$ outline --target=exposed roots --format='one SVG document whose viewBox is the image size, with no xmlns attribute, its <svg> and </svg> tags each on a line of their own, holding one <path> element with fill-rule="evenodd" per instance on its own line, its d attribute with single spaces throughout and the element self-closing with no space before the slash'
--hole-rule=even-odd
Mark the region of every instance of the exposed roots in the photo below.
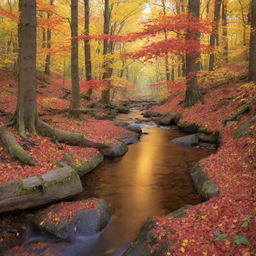
<svg viewBox="0 0 256 256">
<path fill-rule="evenodd" d="M 85 139 L 83 134 L 81 133 L 76 133 L 62 130 L 54 128 L 49 125 L 43 121 L 38 119 L 37 124 L 37 130 L 41 135 L 49 137 L 59 142 L 65 143 L 71 145 L 86 147 L 98 148 L 98 149 L 102 148 L 106 148 L 110 146 L 109 145 L 92 141 L 94 140 Z"/>
<path fill-rule="evenodd" d="M 39 119 L 36 123 L 36 131 L 43 136 L 49 137 L 53 139 L 53 141 L 57 144 L 58 148 L 63 149 L 60 143 L 65 143 L 71 145 L 85 147 L 89 147 L 93 148 L 102 149 L 110 148 L 110 145 L 96 142 L 92 140 L 84 138 L 84 134 L 80 133 L 71 132 L 58 129 L 52 127 L 43 121 Z M 25 149 L 35 145 L 32 141 L 28 139 L 26 135 L 19 134 L 25 142 L 24 147 L 20 145 L 14 136 L 8 131 L 7 126 L 0 126 L 0 138 L 3 143 L 7 148 L 12 158 L 18 160 L 22 163 L 32 165 L 36 163 L 36 161 Z"/>
<path fill-rule="evenodd" d="M 6 126 L 1 126 L 0 129 L 0 138 L 4 144 L 7 148 L 10 154 L 13 158 L 14 159 L 16 159 L 22 162 L 23 163 L 31 165 L 35 164 L 36 161 L 35 160 L 32 156 L 30 156 L 28 152 L 24 150 L 24 148 L 20 145 L 12 134 L 7 130 Z"/>
</svg>

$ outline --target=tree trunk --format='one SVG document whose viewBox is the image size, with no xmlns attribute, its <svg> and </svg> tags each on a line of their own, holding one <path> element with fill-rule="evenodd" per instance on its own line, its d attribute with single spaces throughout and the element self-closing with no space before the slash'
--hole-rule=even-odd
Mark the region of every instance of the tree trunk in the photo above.
<svg viewBox="0 0 256 256">
<path fill-rule="evenodd" d="M 217 46 L 218 44 L 218 40 L 219 24 L 220 16 L 221 4 L 221 0 L 215 0 L 214 5 L 214 18 L 213 22 L 212 33 L 210 36 L 210 46 L 213 47 Z M 215 60 L 215 55 L 213 51 L 210 55 L 209 64 L 209 71 L 213 71 L 214 70 Z"/>
<path fill-rule="evenodd" d="M 165 58 L 165 64 L 166 80 L 169 81 L 170 81 L 170 74 L 169 63 L 168 52 L 167 55 Z M 166 12 L 166 0 L 162 0 L 162 4 L 163 14 L 165 17 L 167 13 Z M 166 42 L 168 39 L 167 31 L 164 31 L 164 38 Z"/>
<path fill-rule="evenodd" d="M 251 2 L 250 11 L 250 22 L 251 26 L 250 39 L 249 58 L 249 80 L 256 82 L 256 0 L 252 0 Z"/>
<path fill-rule="evenodd" d="M 84 40 L 84 47 L 85 65 L 86 77 L 86 81 L 88 81 L 92 80 L 92 68 L 91 57 L 91 53 L 90 40 Z M 85 16 L 85 20 L 84 25 L 85 35 L 89 35 L 90 31 L 90 0 L 84 0 Z M 91 97 L 92 93 L 92 88 L 89 88 L 87 92 L 87 96 Z"/>
<path fill-rule="evenodd" d="M 109 68 L 109 64 L 107 59 L 106 56 L 110 51 L 110 46 L 108 41 L 104 39 L 103 44 L 103 54 L 104 58 L 103 69 L 104 67 L 103 79 L 107 79 L 110 78 L 112 74 L 112 70 Z M 104 5 L 104 34 L 109 34 L 110 32 L 110 19 L 111 13 L 109 0 L 105 0 Z M 110 89 L 107 89 L 102 91 L 101 102 L 104 104 L 109 104 L 110 102 Z"/>
<path fill-rule="evenodd" d="M 34 144 L 26 137 L 26 131 L 33 133 L 39 132 L 41 134 L 52 138 L 55 140 L 69 144 L 86 147 L 105 148 L 110 146 L 108 145 L 84 138 L 83 134 L 64 131 L 53 128 L 38 118 L 36 100 L 36 0 L 20 0 L 19 2 L 20 20 L 18 28 L 19 56 L 18 55 L 19 69 L 18 85 L 19 84 L 17 107 L 13 119 L 13 123 L 17 126 L 19 133 L 26 142 L 32 145 Z M 0 138 L 7 148 L 12 157 L 26 164 L 34 164 L 35 160 L 23 148 L 17 141 L 14 136 L 9 133 L 5 126 L 0 126 Z M 77 15 L 77 0 L 72 0 L 72 9 Z M 77 35 L 77 23 L 75 23 L 75 33 L 72 33 L 72 36 Z M 75 61 L 78 61 L 78 56 L 76 55 Z M 77 16 L 75 16 L 75 21 L 77 21 Z M 78 42 L 76 40 L 72 39 L 72 41 Z M 72 20 L 74 23 L 74 15 Z M 78 71 L 76 77 L 78 79 Z"/>
<path fill-rule="evenodd" d="M 48 52 L 45 60 L 45 74 L 50 75 L 51 58 L 51 56 Z M 46 32 L 47 40 L 47 50 L 50 50 L 51 48 L 51 42 L 52 36 L 52 32 L 50 28 L 47 28 L 47 34 Z M 52 15 L 52 13 L 50 12 L 47 13 L 47 18 L 50 19 Z M 54 0 L 50 0 L 50 5 L 53 5 L 54 4 Z"/>
<path fill-rule="evenodd" d="M 228 63 L 228 34 L 227 25 L 228 27 L 227 18 L 227 0 L 223 0 L 222 5 L 222 28 L 223 44 L 223 54 L 224 62 L 227 63 Z"/>
<path fill-rule="evenodd" d="M 37 116 L 36 101 L 36 0 L 25 0 L 23 1 L 19 1 L 20 17 L 19 31 L 18 32 L 20 49 L 19 50 L 19 89 L 17 106 L 15 116 L 17 122 L 18 130 L 21 135 L 25 136 L 25 131 L 27 128 L 30 133 L 36 133 L 35 125 Z"/>
<path fill-rule="evenodd" d="M 75 37 L 79 36 L 78 35 L 78 0 L 71 0 L 71 77 L 72 83 L 71 102 L 70 111 L 71 115 L 72 115 L 76 116 L 78 111 L 80 108 L 80 93 L 79 78 L 79 74 L 78 53 L 78 41 Z"/>
<path fill-rule="evenodd" d="M 185 98 L 185 106 L 188 107 L 192 106 L 202 99 L 201 98 L 201 93 L 197 80 L 197 74 L 199 66 L 197 62 L 201 54 L 197 53 L 192 55 L 187 53 L 186 54 L 186 78 L 187 88 Z M 194 16 L 195 17 L 199 17 L 200 4 L 200 0 L 189 0 L 188 5 L 188 12 Z M 200 43 L 200 34 L 191 31 L 187 31 L 186 38 L 186 40 L 194 39 L 198 41 L 198 47 Z M 198 48 L 199 51 L 199 47 Z"/>
</svg>

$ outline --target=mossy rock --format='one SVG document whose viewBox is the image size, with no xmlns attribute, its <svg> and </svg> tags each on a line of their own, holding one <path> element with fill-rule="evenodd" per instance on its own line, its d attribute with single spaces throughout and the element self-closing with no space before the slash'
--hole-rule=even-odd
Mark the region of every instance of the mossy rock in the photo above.
<svg viewBox="0 0 256 256">
<path fill-rule="evenodd" d="M 198 135 L 196 134 L 191 134 L 193 135 L 189 135 L 173 139 L 174 140 L 171 140 L 172 143 L 177 145 L 184 146 L 197 146 L 199 142 Z"/>
<path fill-rule="evenodd" d="M 145 111 L 145 113 L 144 111 L 142 115 L 147 118 L 153 117 L 157 117 L 161 116 L 161 113 L 150 111 Z"/>
<path fill-rule="evenodd" d="M 101 148 L 100 151 L 105 157 L 115 158 L 116 157 L 120 157 L 127 153 L 128 149 L 127 145 L 124 143 L 115 143 L 110 145 L 106 148 Z"/>
<path fill-rule="evenodd" d="M 251 103 L 249 104 L 247 104 L 242 107 L 235 113 L 231 115 L 223 121 L 223 124 L 226 126 L 228 122 L 233 121 L 239 121 L 243 115 L 248 113 L 251 109 Z"/>
<path fill-rule="evenodd" d="M 152 231 L 156 226 L 156 222 L 153 218 L 149 218 L 151 219 L 148 219 L 141 229 L 137 238 L 134 242 L 132 242 L 128 248 L 122 256 L 148 256 L 152 255 L 150 251 L 150 244 L 154 244 L 152 243 L 156 242 L 156 234 L 153 232 Z"/>
<path fill-rule="evenodd" d="M 196 133 L 198 132 L 199 126 L 197 124 L 193 123 L 183 123 L 179 122 L 178 125 L 179 129 L 183 132 L 188 133 L 192 133 L 190 134 Z"/>
<path fill-rule="evenodd" d="M 174 116 L 169 113 L 167 113 L 157 119 L 156 122 L 160 125 L 167 126 L 171 124 L 174 118 Z"/>
<path fill-rule="evenodd" d="M 254 116 L 243 124 L 241 127 L 236 130 L 233 137 L 236 139 L 243 137 L 248 137 L 252 135 L 252 130 L 251 132 L 250 127 L 256 123 L 256 115 Z"/>
<path fill-rule="evenodd" d="M 103 162 L 104 158 L 104 156 L 100 153 L 99 153 L 95 155 L 89 160 L 84 162 L 79 163 L 79 164 L 71 166 L 77 171 L 77 172 L 80 177 L 88 173 L 96 168 L 99 164 Z"/>
<path fill-rule="evenodd" d="M 217 133 L 207 134 L 203 133 L 199 133 L 198 136 L 200 142 L 215 143 L 217 143 L 219 138 L 219 134 Z"/>
<path fill-rule="evenodd" d="M 209 200 L 211 198 L 215 197 L 219 195 L 217 184 L 213 179 L 209 178 L 208 173 L 207 174 L 204 170 L 205 166 L 199 163 L 195 165 L 190 172 L 194 185 L 197 191 L 205 200 Z"/>
<path fill-rule="evenodd" d="M 165 255 L 168 253 L 173 253 L 171 246 L 175 244 L 177 240 L 171 240 L 164 238 L 159 242 L 157 238 L 159 233 L 165 233 L 171 235 L 169 236 L 173 235 L 177 232 L 167 227 L 159 227 L 156 222 L 155 218 L 149 218 L 142 227 L 136 240 L 132 243 L 130 245 L 122 256 L 156 256 Z M 167 217 L 180 218 L 186 215 L 186 210 L 193 206 L 190 205 L 186 205 L 181 208 L 174 211 L 167 215 Z M 153 253 L 150 249 L 154 248 Z M 156 233 L 156 227 L 158 230 Z"/>
<path fill-rule="evenodd" d="M 6 212 L 8 211 L 25 209 L 36 206 L 45 204 L 62 199 L 68 198 L 74 196 L 82 191 L 82 185 L 79 177 L 76 171 L 69 166 L 65 166 L 65 167 L 49 171 L 42 175 L 34 176 L 26 178 L 19 180 L 14 180 L 4 183 L 0 185 L 0 212 Z"/>
<path fill-rule="evenodd" d="M 41 232 L 43 234 L 49 234 L 53 235 L 58 238 L 66 240 L 67 239 L 72 239 L 76 237 L 81 235 L 85 236 L 94 235 L 99 232 L 104 228 L 105 228 L 110 219 L 111 215 L 111 207 L 105 200 L 93 198 L 81 201 L 64 202 L 53 205 L 45 209 L 39 211 L 35 216 L 33 220 L 33 224 L 35 224 Z"/>
</svg>

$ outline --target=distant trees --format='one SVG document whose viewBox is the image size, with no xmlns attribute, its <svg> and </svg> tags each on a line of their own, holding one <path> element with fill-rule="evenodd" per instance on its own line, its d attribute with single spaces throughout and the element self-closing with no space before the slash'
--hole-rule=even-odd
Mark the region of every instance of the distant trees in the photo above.
<svg viewBox="0 0 256 256">
<path fill-rule="evenodd" d="M 256 0 L 251 0 L 250 11 L 250 20 L 251 30 L 250 35 L 249 62 L 249 80 L 254 81 L 256 84 Z"/>
<path fill-rule="evenodd" d="M 221 9 L 221 4 L 222 0 L 214 0 L 214 15 L 213 24 L 212 33 L 210 36 L 210 46 L 213 47 L 218 46 L 219 44 L 219 25 Z M 209 62 L 209 71 L 213 71 L 214 69 L 215 59 L 215 55 L 213 51 L 210 55 Z"/>
</svg>

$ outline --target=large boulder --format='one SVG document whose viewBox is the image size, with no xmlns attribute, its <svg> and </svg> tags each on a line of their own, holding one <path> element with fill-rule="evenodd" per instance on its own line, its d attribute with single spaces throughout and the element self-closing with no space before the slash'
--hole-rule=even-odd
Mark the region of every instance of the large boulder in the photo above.
<svg viewBox="0 0 256 256">
<path fill-rule="evenodd" d="M 126 129 L 134 132 L 139 134 L 140 135 L 142 134 L 142 130 L 140 126 L 131 124 L 128 122 L 117 121 L 116 120 L 115 125 L 120 126 Z"/>
<path fill-rule="evenodd" d="M 4 212 L 23 209 L 45 204 L 58 200 L 70 197 L 76 195 L 82 191 L 82 185 L 79 177 L 76 171 L 69 166 L 65 166 L 65 167 L 53 170 L 51 170 L 44 174 L 30 177 L 19 180 L 14 180 L 4 183 L 0 185 L 0 212 Z"/>
<path fill-rule="evenodd" d="M 157 119 L 157 123 L 160 125 L 167 126 L 171 124 L 174 118 L 173 115 L 169 114 L 171 113 L 167 113 L 165 114 L 161 117 Z"/>
<path fill-rule="evenodd" d="M 127 145 L 134 144 L 138 142 L 139 140 L 140 135 L 136 133 L 128 132 L 127 133 L 123 133 L 122 136 L 122 138 L 120 140 Z"/>
<path fill-rule="evenodd" d="M 101 147 L 100 151 L 104 156 L 109 157 L 113 157 L 111 158 L 123 156 L 126 152 L 127 154 L 128 149 L 127 145 L 124 143 L 115 143 L 110 145 L 108 146 L 110 147 L 102 148 Z"/>
<path fill-rule="evenodd" d="M 195 165 L 190 172 L 194 185 L 197 191 L 205 200 L 209 200 L 211 198 L 219 195 L 218 187 L 216 182 L 213 179 L 209 178 L 208 173 L 204 171 L 205 166 L 200 163 L 199 163 Z"/>
<path fill-rule="evenodd" d="M 40 229 L 42 233 L 48 233 L 53 235 L 61 239 L 72 239 L 80 235 L 86 236 L 93 235 L 101 231 L 108 223 L 110 219 L 111 215 L 111 208 L 105 200 L 92 198 L 82 201 L 66 202 L 62 202 L 58 204 L 53 205 L 45 209 L 38 212 L 35 216 L 33 222 Z"/>
<path fill-rule="evenodd" d="M 219 134 L 217 133 L 205 134 L 207 133 L 199 133 L 198 136 L 200 142 L 213 143 L 217 143 L 219 138 Z"/>
<path fill-rule="evenodd" d="M 161 116 L 161 114 L 156 112 L 150 111 L 147 111 L 143 112 L 142 116 L 143 114 L 143 116 L 148 118 L 151 117 L 157 117 Z"/>
<path fill-rule="evenodd" d="M 186 123 L 178 122 L 178 126 L 181 131 L 187 133 L 193 134 L 198 132 L 199 126 L 194 123 Z"/>
<path fill-rule="evenodd" d="M 192 134 L 194 135 L 190 135 L 182 137 L 176 138 L 170 141 L 174 144 L 175 144 L 183 146 L 195 146 L 199 144 L 199 139 L 197 134 Z"/>
</svg>

